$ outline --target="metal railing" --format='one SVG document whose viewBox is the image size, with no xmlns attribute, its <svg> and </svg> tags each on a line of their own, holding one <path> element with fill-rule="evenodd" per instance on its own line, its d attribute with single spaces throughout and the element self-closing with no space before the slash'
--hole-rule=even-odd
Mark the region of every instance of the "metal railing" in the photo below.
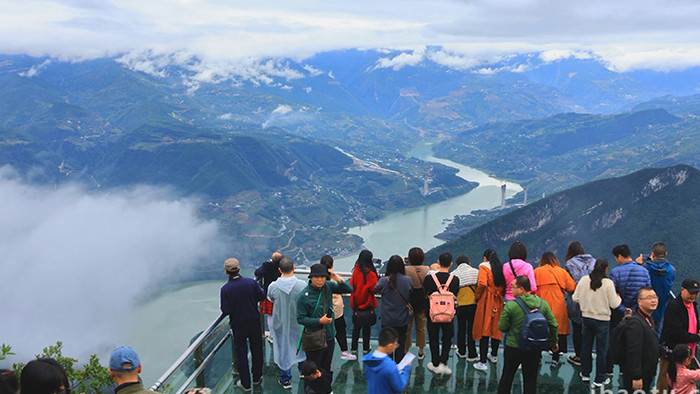
<svg viewBox="0 0 700 394">
<path fill-rule="evenodd" d="M 221 314 L 195 339 L 183 353 L 162 375 L 150 388 L 151 390 L 178 394 L 185 393 L 192 385 L 196 380 L 197 387 L 208 387 L 224 385 L 231 381 L 235 355 L 235 348 L 233 344 L 233 338 L 226 315 Z M 211 366 L 215 359 L 228 340 L 231 344 L 230 363 L 225 373 L 218 379 L 214 376 L 206 376 L 206 369 Z M 306 276 L 311 271 L 307 268 L 296 269 L 294 274 Z M 350 277 L 352 273 L 346 272 L 335 272 L 342 277 Z M 229 361 L 228 355 L 224 358 Z M 349 295 L 342 295 L 348 298 Z M 261 314 L 261 323 L 263 318 Z"/>
</svg>

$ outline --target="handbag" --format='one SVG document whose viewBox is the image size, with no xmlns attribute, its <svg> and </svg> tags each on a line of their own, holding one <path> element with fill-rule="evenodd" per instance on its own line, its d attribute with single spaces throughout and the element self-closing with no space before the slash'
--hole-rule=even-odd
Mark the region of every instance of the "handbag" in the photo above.
<svg viewBox="0 0 700 394">
<path fill-rule="evenodd" d="M 374 309 L 358 309 L 353 311 L 352 321 L 354 326 L 362 327 L 367 326 L 372 326 L 376 324 L 377 318 Z"/>
<path fill-rule="evenodd" d="M 310 331 L 306 326 L 302 331 L 300 341 L 301 349 L 307 352 L 311 352 L 324 349 L 328 346 L 326 338 L 326 329 L 322 325 L 321 329 L 314 331 Z M 319 298 L 311 316 L 313 316 L 317 309 L 322 295 L 324 300 L 324 310 L 326 310 L 326 288 L 324 285 L 323 291 L 319 294 Z"/>
</svg>

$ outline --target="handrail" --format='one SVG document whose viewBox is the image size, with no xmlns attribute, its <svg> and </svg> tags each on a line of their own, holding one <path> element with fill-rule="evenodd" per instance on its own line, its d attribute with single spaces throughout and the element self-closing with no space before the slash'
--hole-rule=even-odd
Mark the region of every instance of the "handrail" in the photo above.
<svg viewBox="0 0 700 394">
<path fill-rule="evenodd" d="M 183 353 L 150 388 L 151 390 L 156 391 L 161 388 L 164 383 L 173 375 L 175 371 L 183 365 L 188 358 L 190 356 L 195 352 L 212 332 L 214 329 L 227 315 L 222 313 L 216 320 L 207 327 Z M 205 358 L 195 372 L 190 377 L 187 382 L 187 384 L 191 383 L 192 381 L 206 365 L 209 361 L 212 355 L 217 352 L 228 337 L 231 336 L 230 330 L 226 337 L 220 342 L 212 353 Z M 294 273 L 300 275 L 307 275 L 310 273 L 310 269 L 306 268 L 302 268 L 298 269 L 295 269 Z M 335 273 L 342 277 L 351 277 L 351 272 L 337 272 Z M 348 297 L 348 295 L 343 295 L 344 297 Z"/>
<path fill-rule="evenodd" d="M 200 334 L 197 338 L 185 351 L 151 387 L 151 390 L 156 391 L 161 387 L 166 380 L 170 378 L 175 371 L 181 366 L 182 366 L 187 359 L 202 343 L 206 338 L 214 329 L 226 316 L 223 312 L 212 324 Z"/>
<path fill-rule="evenodd" d="M 228 330 L 227 334 L 224 336 L 209 354 L 201 363 L 199 367 L 196 369 L 175 394 L 179 394 L 184 392 L 187 388 L 206 367 L 208 365 L 219 350 L 230 337 L 232 337 L 232 331 Z"/>
</svg>

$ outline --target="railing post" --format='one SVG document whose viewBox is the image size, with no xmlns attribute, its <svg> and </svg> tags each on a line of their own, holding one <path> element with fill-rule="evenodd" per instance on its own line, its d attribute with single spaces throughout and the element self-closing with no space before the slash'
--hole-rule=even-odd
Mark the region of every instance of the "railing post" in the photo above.
<svg viewBox="0 0 700 394">
<path fill-rule="evenodd" d="M 199 368 L 202 363 L 203 359 L 203 351 L 201 343 L 195 350 L 194 355 L 194 364 L 195 370 Z M 196 381 L 197 387 L 206 387 L 205 376 L 205 371 L 203 370 L 201 374 L 196 377 Z"/>
<path fill-rule="evenodd" d="M 231 332 L 231 344 L 232 364 L 232 375 L 234 376 L 238 374 L 238 372 L 236 362 L 236 353 L 234 339 L 234 334 L 232 330 L 230 330 Z"/>
</svg>

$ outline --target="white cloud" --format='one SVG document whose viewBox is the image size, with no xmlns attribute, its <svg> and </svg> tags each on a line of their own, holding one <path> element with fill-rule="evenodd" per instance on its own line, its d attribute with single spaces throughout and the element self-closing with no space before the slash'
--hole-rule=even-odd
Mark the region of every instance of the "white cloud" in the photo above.
<svg viewBox="0 0 700 394">
<path fill-rule="evenodd" d="M 24 53 L 36 56 L 49 55 L 65 61 L 131 53 L 185 54 L 201 60 L 199 78 L 203 81 L 229 78 L 232 74 L 249 72 L 249 77 L 264 85 L 266 80 L 244 66 L 236 70 L 235 65 L 261 59 L 289 57 L 299 61 L 321 51 L 352 48 L 400 48 L 463 45 L 475 45 L 500 54 L 520 53 L 527 48 L 593 53 L 601 56 L 614 67 L 670 69 L 700 64 L 700 25 L 696 22 L 700 11 L 700 2 L 693 0 L 623 0 L 619 1 L 593 0 L 584 2 L 532 0 L 517 2 L 502 0 L 402 0 L 338 2 L 315 0 L 286 1 L 274 0 L 265 2 L 242 0 L 234 2 L 165 0 L 154 2 L 135 0 L 116 0 L 109 2 L 90 2 L 70 0 L 0 0 L 0 53 Z M 441 55 L 436 58 L 456 67 L 466 67 L 462 61 L 480 63 L 485 61 L 485 51 L 479 50 L 462 59 Z M 385 59 L 379 66 L 397 68 L 420 61 L 420 53 Z M 132 62 L 133 66 L 157 75 L 163 68 L 157 63 Z M 619 49 L 635 48 L 633 54 L 624 60 L 625 54 L 609 50 L 613 47 Z M 174 62 L 179 61 L 167 55 L 164 59 Z"/>
<path fill-rule="evenodd" d="M 28 70 L 27 71 L 18 73 L 18 75 L 23 77 L 30 78 L 31 78 L 37 75 L 52 62 L 50 59 L 45 60 L 45 61 L 38 65 L 34 65 Z"/>
<path fill-rule="evenodd" d="M 282 116 L 287 114 L 293 111 L 293 109 L 288 105 L 280 105 L 272 111 L 272 114 Z"/>
<path fill-rule="evenodd" d="M 143 187 L 112 193 L 88 193 L 76 185 L 53 188 L 27 185 L 5 168 L 0 171 L 0 223 L 0 277 L 5 278 L 0 289 L 0 298 L 7 301 L 3 308 L 2 341 L 12 345 L 17 354 L 13 361 L 30 359 L 43 348 L 60 340 L 64 342 L 67 354 L 77 355 L 84 361 L 86 355 L 92 353 L 105 354 L 117 344 L 125 319 L 140 298 L 167 282 L 191 273 L 195 267 L 203 268 L 223 253 L 223 243 L 215 223 L 201 220 L 196 214 L 196 201 L 170 198 L 164 190 Z"/>
<path fill-rule="evenodd" d="M 392 68 L 395 72 L 406 66 L 415 66 L 419 64 L 424 60 L 425 56 L 425 50 L 422 48 L 413 51 L 410 53 L 404 52 L 397 55 L 393 57 L 380 58 L 374 68 L 376 69 L 387 68 Z"/>
</svg>

